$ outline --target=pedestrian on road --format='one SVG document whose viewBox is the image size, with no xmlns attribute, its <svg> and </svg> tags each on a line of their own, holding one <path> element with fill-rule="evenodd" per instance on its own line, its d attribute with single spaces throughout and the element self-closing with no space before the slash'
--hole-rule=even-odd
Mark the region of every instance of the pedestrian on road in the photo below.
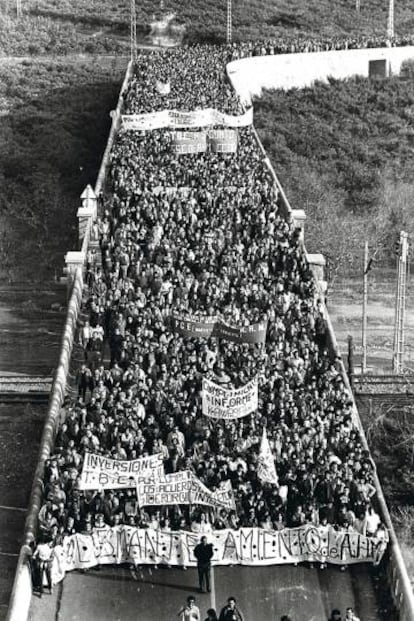
<svg viewBox="0 0 414 621">
<path fill-rule="evenodd" d="M 342 621 L 342 616 L 340 610 L 335 608 L 335 609 L 332 610 L 331 615 L 328 621 Z"/>
<path fill-rule="evenodd" d="M 218 618 L 216 612 L 213 608 L 211 608 L 207 610 L 207 616 L 205 620 L 206 621 L 218 621 Z"/>
<path fill-rule="evenodd" d="M 194 596 L 187 596 L 187 604 L 181 608 L 177 615 L 180 617 L 180 621 L 201 621 L 200 612 L 199 608 L 195 604 L 195 600 Z"/>
<path fill-rule="evenodd" d="M 352 607 L 348 607 L 346 610 L 346 612 L 345 621 L 360 621 L 360 619 L 354 614 L 353 609 Z"/>
<path fill-rule="evenodd" d="M 229 597 L 226 605 L 222 609 L 220 614 L 219 621 L 244 621 L 243 615 L 241 611 L 238 607 L 236 603 L 236 599 L 233 597 Z"/>
<path fill-rule="evenodd" d="M 210 582 L 211 560 L 213 556 L 213 545 L 207 543 L 207 537 L 203 536 L 200 543 L 194 548 L 194 554 L 197 560 L 199 583 L 199 588 L 200 592 L 204 592 L 204 583 L 208 592 L 210 592 Z"/>
<path fill-rule="evenodd" d="M 38 544 L 32 558 L 33 561 L 34 579 L 35 584 L 39 591 L 41 597 L 43 593 L 44 576 L 46 578 L 47 585 L 51 594 L 53 591 L 51 569 L 52 571 L 53 553 L 53 541 L 45 541 Z"/>
</svg>

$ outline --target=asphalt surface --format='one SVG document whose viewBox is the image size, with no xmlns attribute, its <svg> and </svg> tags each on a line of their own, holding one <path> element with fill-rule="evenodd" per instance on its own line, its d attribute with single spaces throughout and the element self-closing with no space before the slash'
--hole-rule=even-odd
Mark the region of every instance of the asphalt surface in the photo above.
<svg viewBox="0 0 414 621">
<path fill-rule="evenodd" d="M 321 570 L 304 566 L 281 565 L 268 567 L 214 567 L 214 584 L 211 593 L 199 594 L 197 587 L 197 573 L 195 569 L 165 568 L 154 569 L 148 566 L 136 570 L 125 567 L 108 566 L 82 573 L 77 571 L 67 574 L 63 582 L 56 586 L 52 595 L 45 592 L 41 598 L 35 596 L 32 601 L 32 621 L 171 621 L 178 618 L 177 613 L 190 593 L 194 595 L 204 620 L 207 608 L 214 607 L 219 611 L 230 595 L 235 596 L 246 621 L 279 621 L 281 615 L 289 613 L 294 621 L 326 621 L 333 607 L 339 607 L 344 613 L 346 606 L 352 606 L 362 621 L 384 621 L 392 617 L 380 616 L 378 610 L 377 593 L 367 565 L 357 565 L 342 572 L 336 567 Z"/>
</svg>

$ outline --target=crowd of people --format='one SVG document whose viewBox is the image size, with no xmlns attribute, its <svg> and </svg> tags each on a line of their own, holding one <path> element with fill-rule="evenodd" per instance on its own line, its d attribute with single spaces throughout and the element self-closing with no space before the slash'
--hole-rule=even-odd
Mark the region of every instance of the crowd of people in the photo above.
<svg viewBox="0 0 414 621">
<path fill-rule="evenodd" d="M 90 255 L 86 273 L 87 297 L 83 308 L 86 318 L 78 332 L 85 359 L 78 372 L 76 397 L 65 399 L 53 454 L 46 464 L 44 481 L 45 503 L 39 514 L 40 533 L 56 542 L 76 532 L 90 533 L 96 524 L 126 524 L 146 528 L 191 530 L 206 534 L 216 529 L 251 527 L 279 530 L 311 523 L 370 536 L 386 532 L 375 509 L 374 467 L 353 420 L 353 403 L 341 373 L 340 360 L 331 354 L 324 306 L 304 253 L 299 232 L 284 216 L 281 200 L 250 127 L 240 129 L 237 154 L 202 153 L 180 156 L 171 151 L 169 130 L 120 131 L 112 150 L 107 193 L 100 199 L 100 214 L 94 229 L 100 243 L 99 256 Z M 124 113 L 147 112 L 171 107 L 186 110 L 211 106 L 233 114 L 242 110 L 225 77 L 226 47 L 195 47 L 140 55 L 124 99 Z M 162 452 L 166 474 L 189 469 L 213 492 L 230 479 L 235 499 L 235 510 L 215 510 L 181 505 L 154 508 L 138 507 L 135 489 L 82 491 L 78 486 L 85 451 L 125 461 Z M 259 403 L 257 411 L 239 420 L 217 420 L 202 416 L 201 391 L 204 376 L 226 388 L 238 388 L 257 376 L 259 383 Z M 171 329 L 171 315 L 220 316 L 229 324 L 244 326 L 267 321 L 267 335 L 265 344 L 232 343 L 223 339 L 186 337 Z M 260 439 L 265 426 L 273 455 L 280 484 L 262 483 L 257 472 Z M 160 93 L 156 82 L 169 83 L 169 93 Z"/>
<path fill-rule="evenodd" d="M 295 53 L 306 53 L 332 51 L 388 47 L 400 47 L 414 44 L 414 36 L 409 34 L 390 38 L 385 35 L 357 36 L 343 36 L 312 38 L 301 36 L 289 38 L 279 38 L 256 41 L 238 42 L 228 46 L 229 61 L 249 56 L 256 56 Z"/>
</svg>

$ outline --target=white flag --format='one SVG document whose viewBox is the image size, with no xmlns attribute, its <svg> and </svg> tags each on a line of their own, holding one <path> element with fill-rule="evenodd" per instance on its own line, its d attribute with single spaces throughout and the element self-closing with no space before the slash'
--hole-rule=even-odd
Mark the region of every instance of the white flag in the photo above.
<svg viewBox="0 0 414 621">
<path fill-rule="evenodd" d="M 171 89 L 170 84 L 169 82 L 165 82 L 165 83 L 158 80 L 156 82 L 156 86 L 158 93 L 162 94 L 163 95 L 167 95 L 170 93 Z"/>
<path fill-rule="evenodd" d="M 264 482 L 278 485 L 278 478 L 273 457 L 266 432 L 266 428 L 264 426 L 261 442 L 258 460 L 258 468 L 257 470 L 258 478 Z"/>
</svg>

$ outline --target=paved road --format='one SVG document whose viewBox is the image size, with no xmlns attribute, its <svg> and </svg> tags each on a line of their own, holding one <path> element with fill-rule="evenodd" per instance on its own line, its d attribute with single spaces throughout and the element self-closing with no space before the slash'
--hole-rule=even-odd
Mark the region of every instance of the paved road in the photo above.
<svg viewBox="0 0 414 621">
<path fill-rule="evenodd" d="M 124 567 L 103 567 L 100 571 L 91 570 L 86 573 L 74 572 L 68 574 L 52 595 L 44 594 L 42 598 L 34 597 L 32 604 L 32 621 L 39 621 L 161 621 L 172 621 L 177 618 L 177 612 L 189 594 L 194 594 L 203 616 L 211 606 L 220 608 L 231 594 L 236 597 L 247 621 L 278 621 L 281 615 L 290 614 L 295 621 L 326 621 L 333 607 L 338 607 L 343 611 L 351 604 L 364 621 L 391 621 L 390 614 L 380 617 L 375 589 L 367 566 L 359 565 L 342 572 L 336 567 L 321 571 L 301 565 L 297 567 L 287 565 L 281 566 L 249 568 L 239 566 L 214 568 L 214 587 L 211 594 L 199 594 L 196 588 L 197 578 L 195 569 L 184 570 L 173 568 L 131 570 Z"/>
</svg>

